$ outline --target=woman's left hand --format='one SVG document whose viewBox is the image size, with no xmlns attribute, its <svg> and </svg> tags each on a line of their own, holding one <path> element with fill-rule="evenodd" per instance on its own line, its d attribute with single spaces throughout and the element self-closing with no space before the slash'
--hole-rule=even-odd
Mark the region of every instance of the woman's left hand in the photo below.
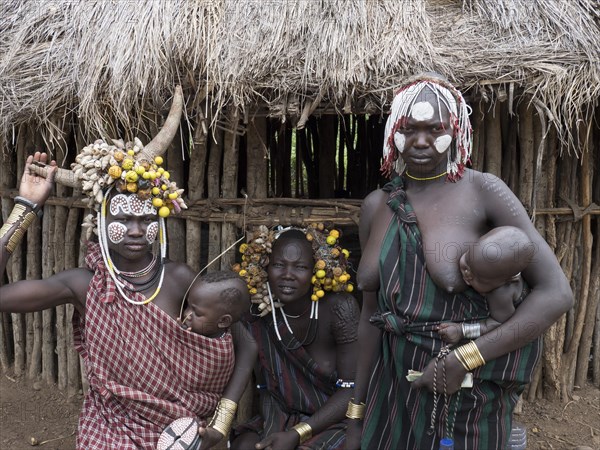
<svg viewBox="0 0 600 450">
<path fill-rule="evenodd" d="M 461 387 L 462 382 L 467 372 L 455 356 L 454 352 L 450 352 L 445 358 L 437 361 L 437 371 L 435 370 L 436 358 L 433 358 L 428 364 L 423 371 L 423 375 L 413 382 L 412 385 L 415 388 L 425 388 L 432 392 L 452 394 L 458 391 Z M 445 367 L 445 376 L 447 385 L 444 391 L 444 365 Z M 434 387 L 434 377 L 436 382 Z"/>
<path fill-rule="evenodd" d="M 256 444 L 256 449 L 275 450 L 294 450 L 299 444 L 299 434 L 294 430 L 290 430 L 290 431 L 274 433 L 264 439 Z"/>
</svg>

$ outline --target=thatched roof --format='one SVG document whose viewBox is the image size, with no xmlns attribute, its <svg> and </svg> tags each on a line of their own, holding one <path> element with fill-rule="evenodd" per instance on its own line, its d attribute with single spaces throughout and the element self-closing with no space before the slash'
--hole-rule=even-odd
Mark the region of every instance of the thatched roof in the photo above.
<svg viewBox="0 0 600 450">
<path fill-rule="evenodd" d="M 235 105 L 248 115 L 261 111 L 297 120 L 304 109 L 306 114 L 327 105 L 340 111 L 378 111 L 387 109 L 393 88 L 407 76 L 426 70 L 438 71 L 462 88 L 483 96 L 530 94 L 562 132 L 588 115 L 600 97 L 600 8 L 598 0 L 147 0 L 0 0 L 0 133 L 10 133 L 14 126 L 31 121 L 45 125 L 55 122 L 55 116 L 73 110 L 94 135 L 114 134 L 116 120 L 127 128 L 139 126 L 146 112 L 166 104 L 175 83 L 182 83 L 188 100 L 188 114 L 195 114 L 198 104 L 210 104 L 212 111 Z"/>
</svg>

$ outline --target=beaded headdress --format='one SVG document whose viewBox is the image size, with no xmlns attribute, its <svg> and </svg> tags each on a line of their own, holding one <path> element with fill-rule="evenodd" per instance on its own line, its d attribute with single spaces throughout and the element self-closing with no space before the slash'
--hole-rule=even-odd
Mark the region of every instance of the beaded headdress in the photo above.
<svg viewBox="0 0 600 450">
<path fill-rule="evenodd" d="M 460 179 L 464 173 L 465 165 L 469 162 L 472 149 L 472 130 L 469 117 L 471 111 L 460 92 L 448 82 L 440 78 L 425 76 L 410 79 L 396 92 L 391 107 L 391 111 L 386 123 L 383 147 L 383 162 L 381 170 L 385 176 L 390 177 L 394 169 L 399 174 L 404 170 L 404 164 L 397 148 L 394 143 L 395 135 L 421 92 L 427 89 L 436 96 L 441 117 L 441 105 L 445 106 L 450 113 L 450 122 L 453 134 L 452 144 L 448 152 L 447 179 L 453 181 Z"/>
<path fill-rule="evenodd" d="M 187 208 L 182 197 L 183 189 L 178 189 L 176 183 L 170 180 L 170 174 L 162 167 L 163 161 L 162 154 L 166 151 L 178 128 L 183 106 L 183 96 L 181 87 L 177 86 L 169 114 L 163 127 L 150 143 L 144 146 L 138 138 L 126 143 L 122 139 L 114 140 L 110 144 L 101 139 L 83 148 L 76 157 L 71 170 L 58 168 L 55 179 L 57 183 L 73 187 L 80 187 L 87 198 L 87 203 L 89 207 L 99 213 L 106 195 L 112 190 L 122 193 L 135 193 L 143 200 L 150 199 L 159 216 L 163 218 Z M 98 234 L 97 223 L 97 214 L 85 217 L 83 225 L 87 230 L 87 239 L 91 237 L 92 232 Z M 46 169 L 35 166 L 33 170 L 42 172 Z"/>
<path fill-rule="evenodd" d="M 247 241 L 239 247 L 239 251 L 242 255 L 242 261 L 232 267 L 246 280 L 252 303 L 256 304 L 259 316 L 264 316 L 270 313 L 275 317 L 275 309 L 283 308 L 283 304 L 272 297 L 268 281 L 268 275 L 266 270 L 274 241 L 285 232 L 294 229 L 303 232 L 312 246 L 314 263 L 313 274 L 311 281 L 313 287 L 311 297 L 311 319 L 318 319 L 318 303 L 320 298 L 324 297 L 326 292 L 352 292 L 354 287 L 350 282 L 351 277 L 347 271 L 349 251 L 339 245 L 340 231 L 334 228 L 328 228 L 322 223 L 314 223 L 305 228 L 296 228 L 292 227 L 269 230 L 266 226 L 262 225 L 249 233 Z M 287 322 L 286 315 L 282 317 Z"/>
</svg>

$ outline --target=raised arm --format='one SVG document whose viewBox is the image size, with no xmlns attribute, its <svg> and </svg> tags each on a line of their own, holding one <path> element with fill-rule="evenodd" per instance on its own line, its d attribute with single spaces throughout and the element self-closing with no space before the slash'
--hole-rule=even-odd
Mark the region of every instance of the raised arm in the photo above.
<svg viewBox="0 0 600 450">
<path fill-rule="evenodd" d="M 44 153 L 37 152 L 33 155 L 31 155 L 26 159 L 25 169 L 21 181 L 19 191 L 19 196 L 15 201 L 15 205 L 9 217 L 0 230 L 0 273 L 5 270 L 9 257 L 21 240 L 27 228 L 36 218 L 38 213 L 49 196 L 54 183 L 55 169 L 56 163 L 52 160 L 51 165 L 52 169 L 48 172 L 49 176 L 47 179 L 36 175 L 30 171 L 31 165 L 36 161 L 45 163 L 49 157 Z"/>
<path fill-rule="evenodd" d="M 17 313 L 38 311 L 66 303 L 72 303 L 82 311 L 84 305 L 79 300 L 80 292 L 85 292 L 90 277 L 84 269 L 73 269 L 53 276 L 45 280 L 25 280 L 0 287 L 0 312 L 13 312 Z M 38 220 L 37 212 L 40 211 L 52 190 L 56 164 L 52 160 L 48 178 L 37 176 L 30 171 L 31 165 L 38 161 L 46 164 L 48 157 L 45 153 L 37 152 L 27 158 L 26 163 L 19 190 L 19 195 L 15 201 L 15 206 L 0 232 L 0 273 L 4 271 L 11 254 L 22 239 L 27 228 L 34 220 Z"/>
</svg>

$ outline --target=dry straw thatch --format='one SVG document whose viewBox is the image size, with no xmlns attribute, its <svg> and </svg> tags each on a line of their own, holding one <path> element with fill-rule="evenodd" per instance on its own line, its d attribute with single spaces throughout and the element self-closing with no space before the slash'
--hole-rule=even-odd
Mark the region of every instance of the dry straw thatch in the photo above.
<svg viewBox="0 0 600 450">
<path fill-rule="evenodd" d="M 259 110 L 298 119 L 302 112 L 309 113 L 324 104 L 336 110 L 376 112 L 387 108 L 393 88 L 406 76 L 428 69 L 445 74 L 456 84 L 479 95 L 513 99 L 513 95 L 529 94 L 567 142 L 574 133 L 574 125 L 590 117 L 600 95 L 600 9 L 598 0 L 152 0 L 0 0 L 0 132 L 9 137 L 14 126 L 32 121 L 51 129 L 57 115 L 64 117 L 72 110 L 85 124 L 91 138 L 117 136 L 117 123 L 129 133 L 145 121 L 147 113 L 165 105 L 175 83 L 182 83 L 188 99 L 187 112 L 194 115 L 200 102 L 210 103 L 213 114 L 233 104 L 247 114 L 255 114 Z"/>
</svg>

